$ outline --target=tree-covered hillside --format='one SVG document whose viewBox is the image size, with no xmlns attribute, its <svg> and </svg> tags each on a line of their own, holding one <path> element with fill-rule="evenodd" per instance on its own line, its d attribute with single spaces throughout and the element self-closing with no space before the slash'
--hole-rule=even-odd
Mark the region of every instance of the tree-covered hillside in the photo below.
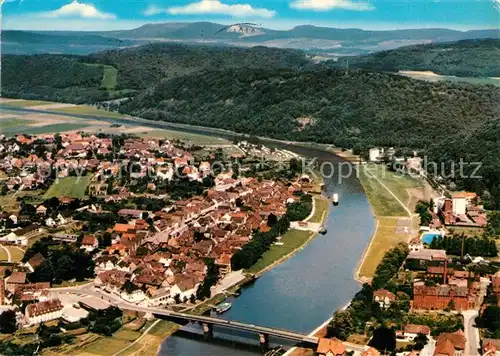
<svg viewBox="0 0 500 356">
<path fill-rule="evenodd" d="M 450 135 L 470 131 L 499 116 L 499 110 L 496 101 L 500 94 L 500 89 L 493 87 L 456 86 L 445 83 L 427 83 L 393 75 L 355 70 L 346 75 L 343 71 L 332 70 L 288 71 L 239 69 L 222 71 L 209 71 L 167 80 L 135 97 L 132 101 L 120 107 L 123 112 L 151 119 L 224 128 L 240 132 L 286 139 L 332 143 L 345 147 L 352 147 L 368 141 L 371 145 L 387 145 L 424 147 Z M 301 129 L 298 118 L 312 118 L 313 124 Z"/>
<path fill-rule="evenodd" d="M 152 44 L 135 48 L 107 51 L 87 56 L 49 55 L 17 56 L 4 55 L 2 66 L 2 92 L 4 96 L 78 103 L 103 101 L 121 97 L 130 97 L 164 80 L 174 78 L 212 68 L 222 69 L 239 68 L 257 68 L 276 69 L 285 68 L 297 70 L 311 64 L 303 52 L 294 50 L 286 50 L 258 47 L 248 49 L 231 47 L 199 46 L 191 46 L 179 44 Z M 101 82 L 104 75 L 104 64 L 117 70 L 117 86 L 112 90 L 103 87 Z"/>
<path fill-rule="evenodd" d="M 379 52 L 365 56 L 349 57 L 329 64 L 335 67 L 344 67 L 349 60 L 349 67 L 360 68 L 368 70 L 396 72 L 401 70 L 432 71 L 438 74 L 468 77 L 500 77 L 500 71 L 499 61 L 500 55 L 500 39 L 483 39 L 481 40 L 466 40 L 449 43 L 440 43 L 402 47 L 394 50 Z"/>
<path fill-rule="evenodd" d="M 208 69 L 257 68 L 277 69 L 281 68 L 300 69 L 310 63 L 303 52 L 294 50 L 285 50 L 261 47 L 248 48 L 204 46 L 191 46 L 180 44 L 153 44 L 144 46 L 117 51 L 108 51 L 89 56 L 88 60 L 98 63 L 110 64 L 119 70 L 118 87 L 124 89 L 146 89 L 164 79 L 169 79 Z"/>
</svg>

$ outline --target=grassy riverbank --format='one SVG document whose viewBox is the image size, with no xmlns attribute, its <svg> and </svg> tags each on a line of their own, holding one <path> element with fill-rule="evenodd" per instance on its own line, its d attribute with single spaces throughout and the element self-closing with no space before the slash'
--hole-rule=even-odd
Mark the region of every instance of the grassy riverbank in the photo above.
<svg viewBox="0 0 500 356">
<path fill-rule="evenodd" d="M 368 197 L 377 221 L 376 229 L 356 272 L 356 278 L 362 282 L 368 281 L 372 278 L 376 268 L 386 251 L 394 247 L 400 242 L 405 242 L 414 237 L 418 230 L 418 219 L 413 213 L 417 201 L 421 199 L 429 199 L 432 192 L 425 181 L 403 174 L 390 171 L 383 165 L 368 164 L 359 167 L 359 178 Z"/>
</svg>

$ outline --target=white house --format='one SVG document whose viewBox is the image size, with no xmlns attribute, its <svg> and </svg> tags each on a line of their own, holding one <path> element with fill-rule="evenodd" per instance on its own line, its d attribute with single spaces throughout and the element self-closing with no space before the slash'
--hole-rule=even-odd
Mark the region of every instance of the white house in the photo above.
<svg viewBox="0 0 500 356">
<path fill-rule="evenodd" d="M 384 153 L 384 151 L 383 149 L 375 148 L 371 148 L 369 151 L 369 160 L 372 162 L 377 162 L 380 160 Z"/>
<path fill-rule="evenodd" d="M 398 340 L 411 341 L 412 341 L 420 334 L 427 335 L 425 336 L 430 337 L 430 333 L 431 331 L 429 327 L 425 325 L 408 324 L 404 326 L 403 330 L 399 331 L 396 332 L 396 336 Z"/>
<path fill-rule="evenodd" d="M 453 214 L 458 215 L 464 215 L 466 214 L 467 202 L 467 197 L 465 193 L 462 192 L 452 193 L 452 208 Z"/>
<path fill-rule="evenodd" d="M 142 289 L 141 289 L 128 280 L 123 286 L 121 289 L 120 296 L 122 299 L 130 303 L 137 304 L 145 300 L 146 296 Z"/>
<path fill-rule="evenodd" d="M 59 299 L 54 299 L 46 301 L 33 304 L 29 304 L 26 308 L 25 314 L 26 320 L 28 325 L 33 325 L 48 321 L 57 319 L 62 316 L 63 305 Z"/>
<path fill-rule="evenodd" d="M 81 248 L 85 249 L 87 252 L 91 252 L 95 250 L 99 245 L 98 241 L 96 237 L 91 235 L 86 235 L 82 240 L 81 244 Z"/>
<path fill-rule="evenodd" d="M 173 299 L 176 295 L 180 295 L 180 300 L 189 299 L 192 295 L 196 295 L 196 292 L 199 285 L 194 278 L 190 277 L 185 277 L 178 281 L 172 287 L 170 291 L 170 295 Z"/>
</svg>

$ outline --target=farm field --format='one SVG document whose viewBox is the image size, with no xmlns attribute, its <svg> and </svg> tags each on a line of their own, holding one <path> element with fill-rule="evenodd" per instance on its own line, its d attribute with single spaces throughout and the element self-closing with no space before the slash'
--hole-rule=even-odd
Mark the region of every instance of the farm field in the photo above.
<svg viewBox="0 0 500 356">
<path fill-rule="evenodd" d="M 85 198 L 85 191 L 91 179 L 90 175 L 80 177 L 69 177 L 56 180 L 47 191 L 44 196 L 45 199 L 56 197 L 67 196 L 75 198 Z"/>
</svg>

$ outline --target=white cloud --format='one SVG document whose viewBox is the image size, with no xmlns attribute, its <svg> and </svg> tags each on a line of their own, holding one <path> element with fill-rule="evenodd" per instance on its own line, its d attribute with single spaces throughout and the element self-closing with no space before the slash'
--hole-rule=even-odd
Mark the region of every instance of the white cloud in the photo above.
<svg viewBox="0 0 500 356">
<path fill-rule="evenodd" d="M 92 5 L 78 2 L 78 0 L 75 0 L 70 3 L 65 5 L 58 9 L 53 11 L 41 13 L 41 17 L 58 18 L 66 17 L 90 19 L 101 19 L 99 20 L 115 19 L 116 17 L 114 14 L 102 12 L 98 10 Z"/>
<path fill-rule="evenodd" d="M 290 7 L 301 10 L 326 11 L 336 9 L 340 9 L 358 11 L 368 11 L 376 9 L 372 4 L 365 2 L 361 2 L 349 0 L 294 0 L 290 5 Z"/>
<path fill-rule="evenodd" d="M 188 4 L 183 6 L 164 8 L 153 6 L 148 7 L 144 12 L 144 14 L 149 16 L 164 13 L 175 15 L 199 15 L 203 14 L 222 15 L 228 15 L 234 17 L 256 17 L 269 18 L 273 17 L 277 12 L 263 8 L 255 8 L 248 4 L 225 4 L 218 0 L 201 0 L 201 1 Z"/>
</svg>

